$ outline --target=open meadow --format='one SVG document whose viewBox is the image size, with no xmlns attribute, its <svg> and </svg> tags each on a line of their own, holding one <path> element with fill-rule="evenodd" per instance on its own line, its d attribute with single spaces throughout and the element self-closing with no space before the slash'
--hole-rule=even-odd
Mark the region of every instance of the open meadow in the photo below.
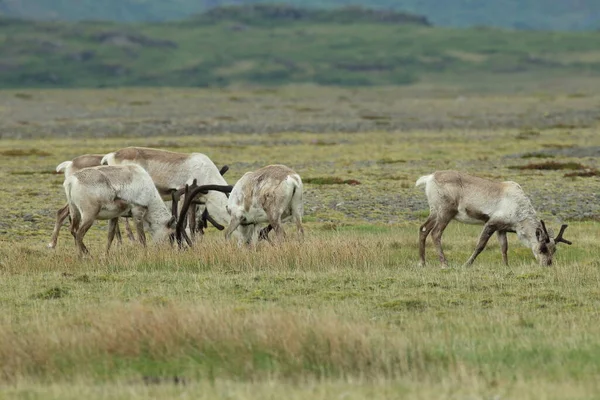
<svg viewBox="0 0 600 400">
<path fill-rule="evenodd" d="M 300 85 L 279 88 L 173 89 L 3 90 L 0 97 L 0 398 L 113 399 L 180 398 L 292 399 L 433 398 L 476 399 L 592 399 L 600 397 L 600 103 L 598 82 L 574 79 L 536 88 L 525 78 L 521 90 L 488 91 L 480 96 L 457 86 L 420 84 L 403 88 L 343 89 Z M 285 225 L 291 240 L 276 248 L 265 243 L 252 250 L 224 242 L 222 233 L 211 227 L 193 249 L 181 251 L 166 246 L 143 249 L 125 239 L 105 256 L 106 221 L 97 222 L 85 237 L 93 257 L 80 260 L 66 224 L 55 250 L 47 249 L 57 209 L 64 205 L 63 175 L 54 173 L 56 165 L 84 153 L 105 153 L 131 145 L 207 154 L 219 166 L 231 166 L 225 177 L 231 185 L 247 171 L 272 163 L 284 163 L 299 172 L 305 183 L 305 242 L 297 241 L 292 225 Z M 442 169 L 457 169 L 493 179 L 518 181 L 550 228 L 569 223 L 565 235 L 574 245 L 559 245 L 553 267 L 539 267 L 530 251 L 509 234 L 509 265 L 505 267 L 495 238 L 471 268 L 461 267 L 475 247 L 481 228 L 453 222 L 442 237 L 451 268 L 442 270 L 428 239 L 426 268 L 418 267 L 418 229 L 429 214 L 425 194 L 414 186 L 418 177 Z"/>
</svg>

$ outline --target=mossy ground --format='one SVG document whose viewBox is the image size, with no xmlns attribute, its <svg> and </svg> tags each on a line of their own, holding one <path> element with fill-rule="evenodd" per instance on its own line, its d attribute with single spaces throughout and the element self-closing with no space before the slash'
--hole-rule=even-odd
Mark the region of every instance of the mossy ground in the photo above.
<svg viewBox="0 0 600 400">
<path fill-rule="evenodd" d="M 549 104 L 544 96 L 481 97 L 468 100 L 463 119 L 446 117 L 456 106 L 456 98 L 399 100 L 398 106 L 412 104 L 421 117 L 411 129 L 401 127 L 406 109 L 390 114 L 395 128 L 360 125 L 355 133 L 342 133 L 348 122 L 365 116 L 331 100 L 346 95 L 358 109 L 372 109 L 404 91 L 340 91 L 319 97 L 303 88 L 278 91 L 169 91 L 160 99 L 156 90 L 54 91 L 0 92 L 2 111 L 0 153 L 0 376 L 5 396 L 73 398 L 136 398 L 186 396 L 197 398 L 299 398 L 430 397 L 592 398 L 598 393 L 600 277 L 598 228 L 600 185 L 597 176 L 564 178 L 565 170 L 523 170 L 507 168 L 532 162 L 522 155 L 552 152 L 552 162 L 599 167 L 594 151 L 600 143 L 592 113 L 600 98 L 559 95 Z M 292 240 L 278 249 L 267 245 L 251 250 L 229 246 L 213 228 L 194 249 L 182 252 L 165 247 L 142 250 L 127 241 L 104 256 L 105 222 L 97 223 L 85 237 L 94 258 L 79 260 L 65 225 L 56 251 L 46 249 L 56 210 L 65 203 L 61 175 L 52 174 L 56 164 L 84 153 L 103 153 L 129 145 L 152 146 L 179 151 L 207 153 L 218 166 L 228 164 L 227 180 L 232 183 L 245 172 L 270 163 L 287 163 L 303 177 L 360 181 L 358 185 L 306 183 L 306 242 Z M 428 267 L 417 268 L 417 229 L 428 213 L 425 195 L 413 185 L 420 175 L 449 167 L 492 178 L 518 181 L 551 227 L 566 221 L 572 246 L 560 246 L 553 268 L 537 267 L 530 252 L 509 235 L 509 268 L 502 265 L 498 245 L 494 240 L 472 268 L 460 268 L 474 247 L 481 227 L 451 224 L 443 238 L 452 269 L 440 270 L 432 248 L 428 246 Z M 292 130 L 281 112 L 284 104 L 310 104 L 321 111 L 290 111 L 288 123 L 315 132 Z M 522 109 L 532 109 L 527 121 L 542 120 L 544 111 L 554 113 L 554 126 L 523 126 Z M 581 127 L 572 122 L 584 113 L 588 119 Z M 261 115 L 268 105 L 278 112 Z M 467 128 L 470 117 L 478 129 Z"/>
</svg>

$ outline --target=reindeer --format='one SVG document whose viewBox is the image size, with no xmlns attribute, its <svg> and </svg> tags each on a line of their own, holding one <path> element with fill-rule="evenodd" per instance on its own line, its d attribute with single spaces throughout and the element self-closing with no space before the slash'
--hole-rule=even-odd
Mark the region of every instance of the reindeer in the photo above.
<svg viewBox="0 0 600 400">
<path fill-rule="evenodd" d="M 127 165 L 123 166 L 101 166 L 85 168 L 68 177 L 63 184 L 67 198 L 71 219 L 71 231 L 80 255 L 90 253 L 83 242 L 83 238 L 96 219 L 109 220 L 108 244 L 105 251 L 108 252 L 115 235 L 118 217 L 131 213 L 136 224 L 139 242 L 146 247 L 146 240 L 144 232 L 144 223 L 148 228 L 155 242 L 162 241 L 173 234 L 176 221 L 163 201 L 148 173 L 141 167 L 137 165 Z"/>
<path fill-rule="evenodd" d="M 73 160 L 61 162 L 56 168 L 56 172 L 60 172 L 64 170 L 65 179 L 81 169 L 101 165 L 101 161 L 104 155 L 100 154 L 86 154 L 74 158 Z M 56 247 L 60 230 L 64 221 L 69 215 L 69 208 L 68 203 L 57 211 L 56 215 L 56 220 L 51 239 L 47 247 L 52 249 Z M 127 218 L 125 218 L 125 226 L 126 232 L 130 240 L 134 241 L 135 240 Z M 121 243 L 121 234 L 117 223 L 116 232 L 117 240 Z"/>
<path fill-rule="evenodd" d="M 258 233 L 258 239 L 268 239 L 269 230 L 274 230 L 278 240 L 283 240 L 286 235 L 281 223 L 294 219 L 299 235 L 303 238 L 304 232 L 302 224 L 303 206 L 303 186 L 301 178 L 295 171 L 284 165 L 269 165 L 258 170 L 244 174 L 234 186 L 231 192 L 226 210 L 231 215 L 231 220 L 225 232 L 225 236 L 228 240 L 232 233 L 238 230 L 243 241 L 248 244 L 256 243 L 256 233 Z M 259 231 L 260 223 L 269 223 L 267 227 Z"/>
<path fill-rule="evenodd" d="M 455 219 L 460 222 L 472 224 L 485 224 L 476 248 L 464 266 L 470 266 L 485 247 L 490 237 L 497 231 L 504 264 L 508 265 L 507 251 L 508 247 L 506 232 L 516 233 L 521 242 L 531 248 L 535 257 L 541 265 L 550 266 L 558 243 L 573 244 L 562 237 L 567 225 L 562 225 L 559 234 L 553 238 L 546 228 L 544 221 L 537 218 L 535 209 L 519 184 L 511 181 L 495 182 L 455 171 L 439 171 L 432 174 L 420 177 L 416 182 L 416 187 L 424 187 L 430 209 L 430 215 L 419 231 L 419 252 L 421 265 L 425 265 L 425 245 L 427 236 L 431 233 L 443 268 L 447 267 L 447 261 L 441 246 L 441 237 L 449 222 Z"/>
<path fill-rule="evenodd" d="M 222 175 L 228 169 L 227 165 L 220 171 L 208 157 L 201 153 L 193 153 L 189 154 L 149 148 L 137 147 L 127 147 L 105 155 L 100 162 L 104 165 L 119 165 L 136 164 L 142 166 L 151 176 L 159 192 L 165 201 L 171 200 L 171 195 L 174 190 L 182 189 L 186 184 L 191 185 L 195 180 L 197 184 L 204 185 L 211 184 L 221 186 L 228 186 Z M 226 211 L 227 197 L 224 191 L 212 191 L 197 192 L 203 196 L 196 203 L 205 205 L 205 211 L 202 216 L 202 224 L 206 225 L 206 219 L 220 229 L 229 223 L 230 218 Z M 191 208 L 189 220 L 192 236 L 197 228 L 197 224 L 195 214 L 196 208 L 195 206 Z"/>
</svg>

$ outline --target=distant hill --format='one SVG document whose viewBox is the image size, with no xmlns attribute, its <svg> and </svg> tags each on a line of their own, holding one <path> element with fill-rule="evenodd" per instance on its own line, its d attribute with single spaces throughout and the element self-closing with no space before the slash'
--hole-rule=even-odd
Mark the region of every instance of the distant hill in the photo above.
<svg viewBox="0 0 600 400">
<path fill-rule="evenodd" d="M 213 9 L 209 13 L 179 21 L 160 23 L 70 22 L 29 21 L 0 17 L 0 87 L 69 87 L 140 86 L 224 86 L 238 83 L 268 85 L 309 82 L 342 86 L 408 84 L 432 77 L 445 77 L 451 80 L 457 77 L 507 75 L 523 72 L 539 74 L 600 74 L 600 32 L 525 32 L 483 28 L 460 29 L 431 27 L 424 17 L 396 12 L 379 12 L 358 8 L 338 10 L 307 10 L 279 6 Z"/>
<path fill-rule="evenodd" d="M 436 26 L 466 27 L 482 25 L 509 28 L 555 30 L 585 30 L 600 29 L 600 1 L 596 0 L 286 0 L 287 4 L 305 7 L 335 7 L 346 6 L 351 4 L 370 8 L 403 11 L 425 16 Z M 247 5 L 262 2 L 258 0 L 16 0 L 0 0 L 0 15 L 29 19 L 49 19 L 74 21 L 91 19 L 128 22 L 139 21 L 162 21 L 186 18 L 218 6 L 237 4 Z"/>
</svg>

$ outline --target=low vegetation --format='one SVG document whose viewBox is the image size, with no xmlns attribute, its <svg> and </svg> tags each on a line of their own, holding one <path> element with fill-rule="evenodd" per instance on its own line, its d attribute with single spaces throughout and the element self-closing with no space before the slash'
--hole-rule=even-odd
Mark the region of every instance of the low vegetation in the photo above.
<svg viewBox="0 0 600 400">
<path fill-rule="evenodd" d="M 439 397 L 540 399 L 593 398 L 600 389 L 599 263 L 597 178 L 562 178 L 568 169 L 510 169 L 526 153 L 550 153 L 554 162 L 598 169 L 597 98 L 557 95 L 549 102 L 545 96 L 479 96 L 457 101 L 455 95 L 407 95 L 406 89 L 353 90 L 289 87 L 247 90 L 131 89 L 21 91 L 0 91 L 0 152 L 14 156 L 0 156 L 0 361 L 0 397 L 47 398 L 286 398 L 293 399 Z M 290 240 L 277 248 L 264 243 L 253 249 L 237 248 L 212 227 L 194 249 L 180 251 L 167 245 L 142 249 L 126 239 L 105 256 L 106 223 L 97 222 L 85 237 L 94 258 L 78 258 L 68 229 L 63 229 L 56 250 L 46 249 L 57 209 L 65 203 L 61 176 L 50 173 L 58 163 L 84 153 L 105 153 L 129 145 L 208 153 L 218 166 L 230 165 L 225 179 L 232 184 L 244 173 L 270 163 L 286 163 L 305 179 L 305 241 L 299 242 L 293 228 L 287 230 Z M 481 227 L 452 223 L 444 233 L 444 246 L 451 268 L 441 271 L 432 245 L 427 245 L 428 266 L 418 267 L 418 229 L 429 213 L 424 193 L 413 186 L 417 177 L 438 169 L 459 169 L 493 179 L 518 181 L 550 228 L 565 222 L 572 245 L 558 248 L 552 268 L 541 268 L 513 234 L 508 236 L 510 266 L 504 266 L 497 242 L 493 239 L 471 268 L 461 268 L 477 241 Z M 389 131 L 361 115 L 389 115 Z M 539 133 L 524 140 L 514 139 L 527 126 Z M 579 123 L 589 127 L 555 128 L 546 125 Z M 356 179 L 360 185 L 330 183 Z"/>
</svg>

